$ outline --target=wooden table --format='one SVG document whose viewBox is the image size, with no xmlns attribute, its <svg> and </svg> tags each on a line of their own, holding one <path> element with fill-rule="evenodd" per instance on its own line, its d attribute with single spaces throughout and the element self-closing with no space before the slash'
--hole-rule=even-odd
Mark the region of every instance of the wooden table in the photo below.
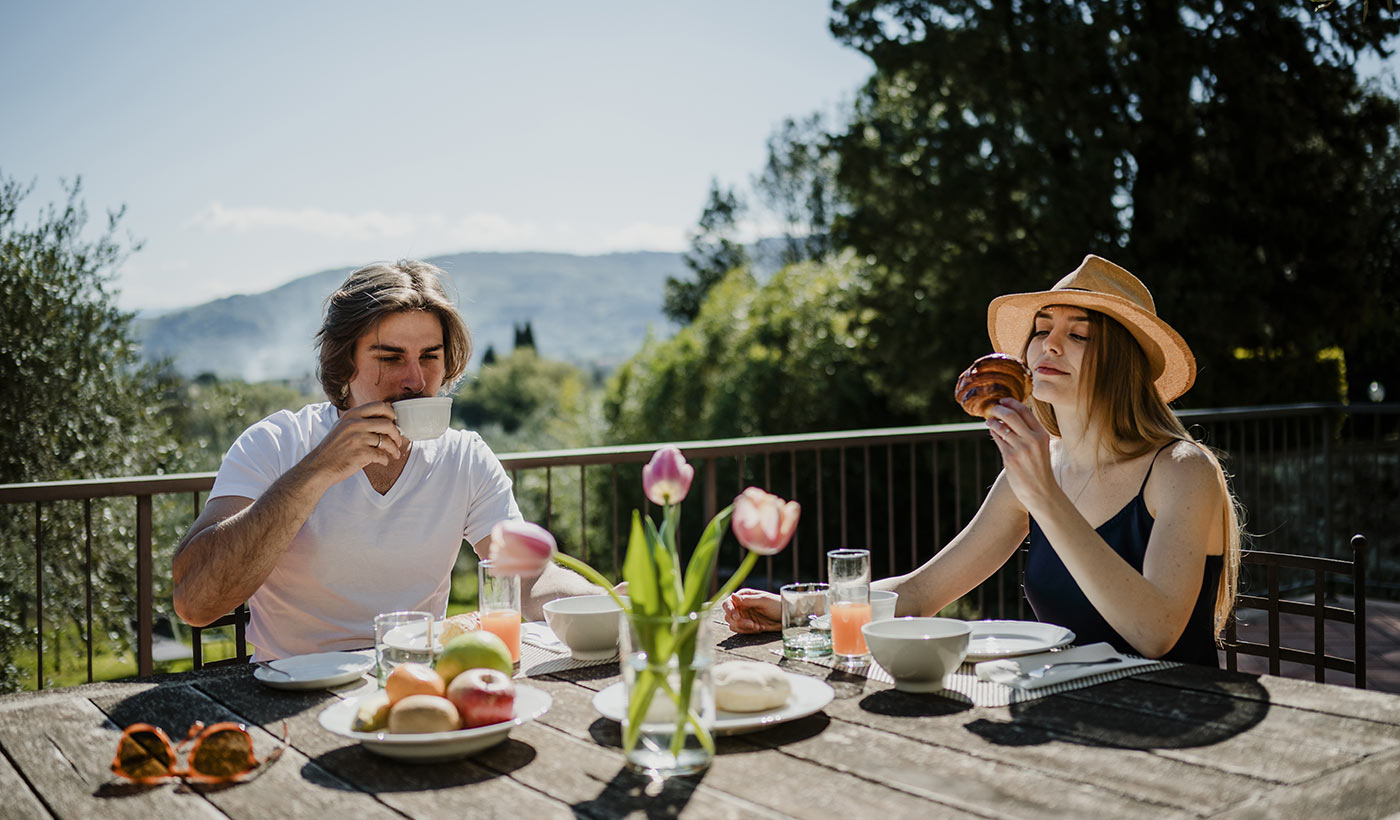
<svg viewBox="0 0 1400 820">
<path fill-rule="evenodd" d="M 319 727 L 317 716 L 336 694 L 273 691 L 254 681 L 248 668 L 224 668 L 138 681 L 104 683 L 0 697 L 0 816 L 7 818 L 184 817 L 501 818 L 642 816 L 863 818 L 932 817 L 1381 817 L 1400 810 L 1400 697 L 1328 685 L 1189 667 L 1148 673 L 1004 708 L 972 708 L 937 696 L 901 694 L 880 683 L 806 664 L 784 662 L 790 669 L 827 678 L 837 697 L 821 714 L 752 734 L 720 738 L 718 758 L 703 776 L 670 780 L 659 790 L 624 768 L 617 724 L 600 718 L 590 705 L 594 692 L 618 680 L 616 664 L 563 672 L 529 681 L 553 695 L 553 707 L 543 718 L 513 731 L 507 742 L 464 761 L 426 766 L 384 760 Z M 177 737 L 195 720 L 237 719 L 251 724 L 259 757 L 274 747 L 284 719 L 290 727 L 290 749 L 248 783 L 208 787 L 171 783 L 140 788 L 108 774 L 119 728 L 137 721 L 155 722 Z M 741 658 L 777 662 L 775 636 L 735 636 L 724 633 L 719 660 Z"/>
</svg>

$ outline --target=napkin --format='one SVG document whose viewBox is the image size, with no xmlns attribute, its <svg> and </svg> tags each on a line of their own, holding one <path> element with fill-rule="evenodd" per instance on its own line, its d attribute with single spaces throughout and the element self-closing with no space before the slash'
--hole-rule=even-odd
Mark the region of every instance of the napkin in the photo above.
<svg viewBox="0 0 1400 820">
<path fill-rule="evenodd" d="M 569 652 L 568 648 L 553 632 L 545 622 L 524 622 L 522 626 L 522 640 L 540 648 L 560 652 Z"/>
<path fill-rule="evenodd" d="M 979 679 L 1026 690 L 1063 683 L 1105 672 L 1152 664 L 1156 661 L 1121 655 L 1109 643 L 1101 642 L 1059 651 L 980 662 L 975 665 L 975 673 Z M 1065 664 L 1070 662 L 1077 664 L 1066 666 L 1053 666 L 1040 677 L 1029 677 L 1028 673 L 1041 669 L 1048 664 Z M 1086 663 L 1111 661 L 1107 663 Z"/>
</svg>

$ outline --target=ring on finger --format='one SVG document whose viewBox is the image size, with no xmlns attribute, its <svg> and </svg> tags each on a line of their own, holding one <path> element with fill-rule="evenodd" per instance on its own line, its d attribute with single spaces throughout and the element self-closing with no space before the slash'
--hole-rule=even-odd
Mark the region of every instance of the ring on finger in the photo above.
<svg viewBox="0 0 1400 820">
<path fill-rule="evenodd" d="M 378 437 L 374 446 L 377 450 L 381 446 L 383 437 L 382 432 L 377 434 Z"/>
</svg>

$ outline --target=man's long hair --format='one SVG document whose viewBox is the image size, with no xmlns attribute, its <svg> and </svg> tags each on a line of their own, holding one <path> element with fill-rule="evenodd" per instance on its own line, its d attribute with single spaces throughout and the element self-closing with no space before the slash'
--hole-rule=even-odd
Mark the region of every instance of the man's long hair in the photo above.
<svg viewBox="0 0 1400 820">
<path fill-rule="evenodd" d="M 340 410 L 348 410 L 349 384 L 355 376 L 354 354 L 357 341 L 373 329 L 384 316 L 400 312 L 420 310 L 434 313 L 441 323 L 444 342 L 444 386 L 451 390 L 465 370 L 472 348 L 470 332 L 444 287 L 445 272 L 433 265 L 415 260 L 401 260 L 394 263 L 374 263 L 355 270 L 327 300 L 323 324 L 315 337 L 319 354 L 318 377 L 328 399 Z"/>
</svg>

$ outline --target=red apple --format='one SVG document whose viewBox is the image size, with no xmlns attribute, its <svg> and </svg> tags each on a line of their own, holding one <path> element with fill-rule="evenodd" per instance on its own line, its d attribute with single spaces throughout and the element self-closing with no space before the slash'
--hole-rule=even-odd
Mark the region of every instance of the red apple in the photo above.
<svg viewBox="0 0 1400 820">
<path fill-rule="evenodd" d="M 474 668 L 462 672 L 453 679 L 446 691 L 446 696 L 458 710 L 464 728 L 472 728 L 512 720 L 514 713 L 514 685 L 511 678 L 498 670 L 489 668 Z"/>
</svg>

